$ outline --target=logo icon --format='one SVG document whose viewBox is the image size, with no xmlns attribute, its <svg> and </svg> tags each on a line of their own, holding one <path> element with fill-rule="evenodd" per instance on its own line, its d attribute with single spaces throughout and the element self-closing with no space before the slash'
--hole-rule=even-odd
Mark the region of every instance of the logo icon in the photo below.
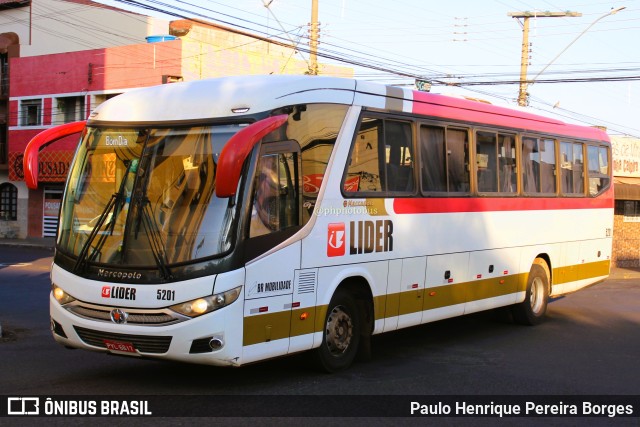
<svg viewBox="0 0 640 427">
<path fill-rule="evenodd" d="M 126 323 L 128 317 L 127 313 L 120 309 L 113 309 L 110 313 L 111 320 L 115 323 L 118 324 L 122 324 Z"/>
<path fill-rule="evenodd" d="M 332 223 L 328 225 L 327 257 L 341 256 L 345 255 L 345 247 L 346 249 L 345 240 L 345 223 Z"/>
<path fill-rule="evenodd" d="M 111 288 L 107 286 L 104 286 L 102 289 L 102 297 L 105 298 L 110 298 L 111 296 Z"/>
<path fill-rule="evenodd" d="M 8 397 L 8 408 L 7 415 L 39 415 L 39 397 Z"/>
</svg>

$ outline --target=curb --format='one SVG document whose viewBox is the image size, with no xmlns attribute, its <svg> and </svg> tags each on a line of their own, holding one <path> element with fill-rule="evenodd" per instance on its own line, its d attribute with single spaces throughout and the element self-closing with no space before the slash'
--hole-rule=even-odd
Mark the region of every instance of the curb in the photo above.
<svg viewBox="0 0 640 427">
<path fill-rule="evenodd" d="M 34 241 L 14 239 L 0 239 L 0 246 L 9 247 L 18 247 L 35 248 L 47 250 L 54 251 L 55 247 L 55 242 L 50 242 L 44 241 L 40 242 L 38 241 Z"/>
</svg>

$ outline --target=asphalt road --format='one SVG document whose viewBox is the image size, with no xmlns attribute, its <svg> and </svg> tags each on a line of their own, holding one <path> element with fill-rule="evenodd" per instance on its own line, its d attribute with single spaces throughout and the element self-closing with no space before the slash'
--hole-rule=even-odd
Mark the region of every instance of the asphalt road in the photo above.
<svg viewBox="0 0 640 427">
<path fill-rule="evenodd" d="M 68 350 L 56 344 L 50 336 L 48 310 L 50 251 L 0 246 L 0 322 L 4 332 L 0 342 L 0 395 L 219 395 L 256 396 L 300 395 L 448 395 L 452 396 L 503 395 L 571 396 L 582 395 L 640 395 L 640 279 L 614 279 L 551 302 L 547 321 L 537 327 L 526 327 L 498 321 L 492 313 L 482 313 L 411 328 L 373 337 L 373 360 L 356 364 L 348 371 L 330 375 L 313 371 L 305 354 L 268 361 L 240 368 L 219 368 L 113 356 L 77 350 Z M 638 426 L 638 420 L 617 420 Z M 377 419 L 376 425 L 394 425 Z M 611 421 L 606 419 L 589 419 L 600 422 Z"/>
</svg>

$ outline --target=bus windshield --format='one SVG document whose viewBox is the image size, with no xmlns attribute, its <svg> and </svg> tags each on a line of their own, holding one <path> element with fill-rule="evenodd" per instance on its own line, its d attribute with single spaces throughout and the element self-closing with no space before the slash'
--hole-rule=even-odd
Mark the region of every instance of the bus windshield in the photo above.
<svg viewBox="0 0 640 427">
<path fill-rule="evenodd" d="M 150 129 L 112 128 L 88 128 L 76 155 L 61 209 L 58 249 L 77 258 L 76 269 L 87 263 L 149 267 L 157 268 L 165 275 L 169 265 L 220 255 L 231 249 L 231 226 L 234 210 L 228 199 L 217 198 L 214 191 L 217 160 L 224 145 L 232 135 L 241 129 L 242 124 L 194 127 Z"/>
</svg>

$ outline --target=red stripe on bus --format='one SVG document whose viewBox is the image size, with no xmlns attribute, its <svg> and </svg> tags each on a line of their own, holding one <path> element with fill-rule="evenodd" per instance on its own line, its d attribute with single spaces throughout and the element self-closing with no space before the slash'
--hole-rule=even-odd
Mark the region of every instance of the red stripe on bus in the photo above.
<svg viewBox="0 0 640 427">
<path fill-rule="evenodd" d="M 464 99 L 453 98 L 437 94 L 414 91 L 412 112 L 416 114 L 472 123 L 479 123 L 485 125 L 503 126 L 523 130 L 542 132 L 576 138 L 584 138 L 608 142 L 609 138 L 605 132 L 596 128 L 580 126 L 565 123 L 555 119 L 526 112 Z"/>
<path fill-rule="evenodd" d="M 605 194 L 605 197 L 591 198 L 525 198 L 521 197 L 507 198 L 478 197 L 466 198 L 396 198 L 393 202 L 393 209 L 396 214 L 446 213 L 478 212 L 511 211 L 554 210 L 599 209 L 613 209 L 613 198 Z"/>
</svg>

